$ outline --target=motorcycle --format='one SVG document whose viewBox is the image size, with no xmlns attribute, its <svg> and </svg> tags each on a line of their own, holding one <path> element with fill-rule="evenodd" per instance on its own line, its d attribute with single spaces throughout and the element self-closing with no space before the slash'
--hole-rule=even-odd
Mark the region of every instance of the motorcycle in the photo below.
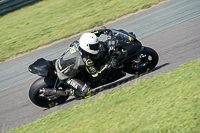
<svg viewBox="0 0 200 133">
<path fill-rule="evenodd" d="M 103 43 L 106 44 L 107 49 L 105 54 L 109 57 L 113 56 L 117 57 L 117 59 L 119 66 L 111 69 L 105 73 L 103 77 L 99 78 L 94 78 L 85 70 L 83 70 L 77 74 L 78 78 L 83 81 L 89 86 L 93 88 L 110 83 L 124 77 L 126 73 L 133 74 L 140 74 L 145 73 L 150 71 L 157 65 L 159 58 L 157 52 L 153 49 L 149 47 L 142 46 L 141 42 L 136 38 L 135 34 L 121 30 L 109 29 L 110 33 L 107 33 L 107 40 Z M 35 81 L 31 86 L 29 90 L 29 97 L 32 102 L 36 105 L 40 107 L 44 107 L 46 108 L 58 105 L 63 103 L 70 97 L 67 90 L 71 88 L 60 81 L 56 73 L 55 64 L 55 60 L 50 61 L 40 58 L 29 66 L 29 71 L 40 76 L 40 78 Z M 115 43 L 120 39 L 124 41 L 131 42 L 133 43 Z M 96 62 L 106 63 L 100 60 Z"/>
</svg>

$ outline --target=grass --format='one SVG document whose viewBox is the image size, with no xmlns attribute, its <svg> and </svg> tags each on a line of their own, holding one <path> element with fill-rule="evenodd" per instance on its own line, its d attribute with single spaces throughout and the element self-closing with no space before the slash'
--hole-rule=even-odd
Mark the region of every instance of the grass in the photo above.
<svg viewBox="0 0 200 133">
<path fill-rule="evenodd" d="M 199 110 L 200 104 L 200 60 L 196 60 L 184 65 L 173 71 L 153 78 L 145 80 L 123 89 L 112 91 L 93 100 L 88 101 L 66 110 L 55 112 L 41 119 L 27 125 L 22 126 L 15 130 L 11 130 L 7 133 L 19 133 L 23 132 L 34 133 L 38 132 L 42 133 L 44 132 L 63 133 L 67 132 L 72 133 L 80 133 L 78 132 L 87 133 L 133 133 L 165 133 L 169 132 L 186 133 L 200 133 L 200 114 Z"/>
<path fill-rule="evenodd" d="M 99 26 L 111 20 L 113 20 L 122 16 L 139 10 L 143 8 L 146 8 L 165 0 L 100 0 L 96 1 L 92 0 L 44 0 L 32 6 L 26 7 L 14 12 L 1 17 L 0 18 L 1 31 L 0 34 L 0 62 L 12 57 L 32 50 L 44 45 L 46 45 L 60 39 L 65 38 L 80 32 L 94 27 Z"/>
</svg>

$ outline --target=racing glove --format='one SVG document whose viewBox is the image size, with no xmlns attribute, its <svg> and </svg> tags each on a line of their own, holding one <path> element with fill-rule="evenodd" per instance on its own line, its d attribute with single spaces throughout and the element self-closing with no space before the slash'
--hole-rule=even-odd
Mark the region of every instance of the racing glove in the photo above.
<svg viewBox="0 0 200 133">
<path fill-rule="evenodd" d="M 99 29 L 92 32 L 93 33 L 98 37 L 102 34 L 103 34 L 107 35 L 111 33 L 111 30 L 105 28 L 107 27 L 104 26 Z"/>
</svg>

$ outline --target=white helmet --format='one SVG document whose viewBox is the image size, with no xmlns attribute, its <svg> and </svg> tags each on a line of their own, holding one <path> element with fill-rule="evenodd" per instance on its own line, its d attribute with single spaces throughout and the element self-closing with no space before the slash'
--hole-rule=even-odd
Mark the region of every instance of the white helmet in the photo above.
<svg viewBox="0 0 200 133">
<path fill-rule="evenodd" d="M 99 50 L 99 41 L 96 35 L 92 33 L 85 33 L 83 34 L 82 34 L 79 40 L 80 47 L 87 52 L 91 54 L 98 54 Z"/>
</svg>

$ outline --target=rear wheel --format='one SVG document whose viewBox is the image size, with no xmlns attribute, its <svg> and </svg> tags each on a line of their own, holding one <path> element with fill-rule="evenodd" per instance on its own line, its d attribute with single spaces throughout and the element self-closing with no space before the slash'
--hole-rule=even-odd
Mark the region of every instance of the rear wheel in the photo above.
<svg viewBox="0 0 200 133">
<path fill-rule="evenodd" d="M 42 93 L 40 93 L 40 89 L 45 88 L 53 88 L 53 85 L 51 85 L 44 81 L 47 79 L 43 78 L 39 78 L 39 79 L 35 81 L 32 85 L 29 90 L 29 97 L 32 102 L 36 105 L 40 107 L 46 107 L 44 108 L 48 107 L 47 108 L 55 106 L 65 102 L 68 98 L 70 96 L 51 96 L 45 95 Z"/>
<path fill-rule="evenodd" d="M 134 60 L 130 61 L 124 68 L 124 71 L 130 74 L 139 74 L 148 72 L 154 68 L 157 64 L 159 59 L 157 52 L 153 49 L 148 47 L 144 47 L 142 51 L 141 50 L 140 61 L 139 63 L 134 62 Z"/>
</svg>

